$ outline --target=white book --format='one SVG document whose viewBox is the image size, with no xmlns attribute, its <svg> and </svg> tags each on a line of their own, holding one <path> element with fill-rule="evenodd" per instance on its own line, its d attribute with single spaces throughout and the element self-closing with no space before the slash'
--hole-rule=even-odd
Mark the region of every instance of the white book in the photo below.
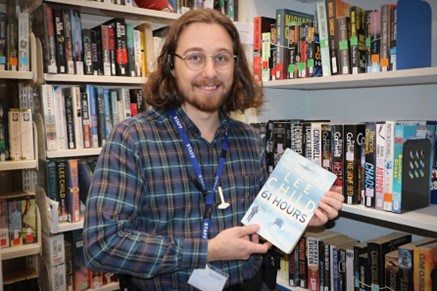
<svg viewBox="0 0 437 291">
<path fill-rule="evenodd" d="M 8 123 L 9 135 L 10 155 L 10 159 L 14 161 L 18 161 L 21 160 L 21 145 L 20 126 L 20 122 L 19 115 L 20 113 L 18 108 L 10 108 L 8 112 Z"/>
<path fill-rule="evenodd" d="M 133 31 L 134 39 L 134 43 L 135 69 L 135 74 L 137 77 L 141 77 L 142 75 L 142 66 L 141 47 L 141 35 L 140 31 L 134 29 Z"/>
<path fill-rule="evenodd" d="M 33 129 L 33 125 L 32 112 L 30 108 L 26 109 L 20 109 L 20 125 L 21 147 L 21 155 L 22 159 L 27 160 L 35 160 L 34 148 Z"/>
<path fill-rule="evenodd" d="M 55 105 L 55 101 L 53 89 L 53 85 L 43 84 L 41 87 L 41 97 L 42 111 L 45 129 L 46 149 L 48 151 L 58 150 L 59 148 L 57 138 L 57 123 Z"/>
<path fill-rule="evenodd" d="M 81 102 L 81 98 L 80 87 L 78 86 L 73 86 L 71 88 L 73 100 L 73 108 L 74 132 L 76 145 L 76 149 L 84 149 L 83 130 L 82 115 Z"/>
<path fill-rule="evenodd" d="M 18 58 L 19 68 L 18 66 L 19 71 L 30 71 L 30 65 L 29 42 L 29 14 L 27 10 L 23 11 L 18 13 Z"/>
<path fill-rule="evenodd" d="M 124 87 L 120 88 L 119 89 L 119 96 L 121 99 L 122 105 L 122 109 L 121 114 L 122 112 L 122 118 L 121 120 L 127 119 L 127 118 L 131 117 L 130 102 L 130 96 L 129 89 Z"/>
<path fill-rule="evenodd" d="M 65 104 L 65 99 L 62 92 L 63 87 L 58 86 L 54 88 L 55 104 L 54 103 L 55 109 L 55 120 L 59 121 L 56 123 L 57 145 L 57 149 L 63 150 L 68 148 L 67 139 L 67 130 Z"/>
</svg>

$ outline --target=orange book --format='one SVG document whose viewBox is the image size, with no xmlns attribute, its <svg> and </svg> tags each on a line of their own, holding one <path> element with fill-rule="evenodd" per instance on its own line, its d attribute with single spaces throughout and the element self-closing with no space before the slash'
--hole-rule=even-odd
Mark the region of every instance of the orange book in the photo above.
<svg viewBox="0 0 437 291">
<path fill-rule="evenodd" d="M 432 287 L 435 287 L 437 280 L 437 242 L 432 243 L 415 247 L 413 252 L 414 256 L 414 274 L 413 278 L 415 291 L 429 291 L 436 290 Z M 432 285 L 434 280 L 434 286 Z"/>
</svg>

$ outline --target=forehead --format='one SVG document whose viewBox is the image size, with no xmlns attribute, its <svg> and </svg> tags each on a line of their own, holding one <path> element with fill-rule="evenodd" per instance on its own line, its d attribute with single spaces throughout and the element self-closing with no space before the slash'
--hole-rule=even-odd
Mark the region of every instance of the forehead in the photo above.
<svg viewBox="0 0 437 291">
<path fill-rule="evenodd" d="M 193 23 L 185 27 L 185 29 L 181 32 L 177 46 L 177 51 L 182 52 L 193 50 L 198 50 L 203 51 L 208 53 L 217 51 L 222 50 L 226 50 L 233 51 L 233 42 L 229 34 L 225 28 L 218 24 Z"/>
</svg>

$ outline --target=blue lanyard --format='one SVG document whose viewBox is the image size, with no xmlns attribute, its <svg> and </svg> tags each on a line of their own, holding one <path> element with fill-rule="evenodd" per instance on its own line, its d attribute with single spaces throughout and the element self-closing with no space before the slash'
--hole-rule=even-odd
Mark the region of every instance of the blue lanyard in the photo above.
<svg viewBox="0 0 437 291">
<path fill-rule="evenodd" d="M 184 129 L 180 120 L 176 114 L 175 110 L 172 108 L 170 112 L 171 117 L 181 137 L 193 167 L 197 179 L 194 182 L 196 186 L 205 196 L 205 210 L 203 219 L 202 234 L 202 238 L 207 239 L 209 227 L 212 211 L 212 204 L 213 196 L 218 186 L 219 181 L 224 167 L 228 145 L 228 135 L 226 131 L 225 133 L 221 153 L 217 170 L 214 181 L 213 187 L 208 194 L 206 188 L 203 176 L 197 157 L 195 156 L 193 148 Z M 196 183 L 200 184 L 200 188 Z"/>
</svg>

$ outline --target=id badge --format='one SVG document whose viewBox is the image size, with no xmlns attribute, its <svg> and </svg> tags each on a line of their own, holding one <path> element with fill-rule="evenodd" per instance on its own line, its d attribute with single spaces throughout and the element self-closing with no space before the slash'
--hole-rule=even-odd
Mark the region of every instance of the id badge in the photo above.
<svg viewBox="0 0 437 291">
<path fill-rule="evenodd" d="M 227 280 L 229 275 L 220 270 L 212 265 L 206 264 L 206 267 L 203 269 L 195 269 L 188 280 L 188 284 L 189 284 L 203 291 L 222 291 Z"/>
</svg>

